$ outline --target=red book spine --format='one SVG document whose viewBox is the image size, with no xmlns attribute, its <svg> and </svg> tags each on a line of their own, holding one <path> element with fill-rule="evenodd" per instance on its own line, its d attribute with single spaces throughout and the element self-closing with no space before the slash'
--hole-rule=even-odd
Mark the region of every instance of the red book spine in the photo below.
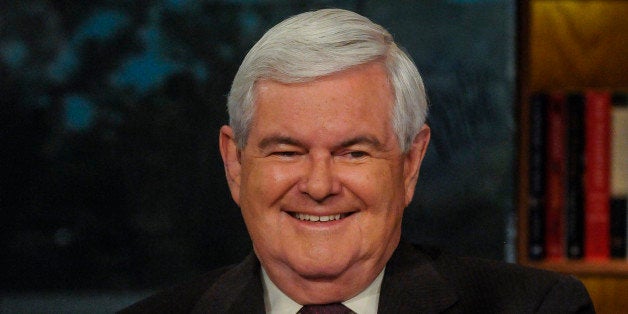
<svg viewBox="0 0 628 314">
<path fill-rule="evenodd" d="M 549 260 L 563 259 L 566 253 L 565 244 L 565 219 L 566 197 L 566 157 L 567 153 L 566 136 L 566 120 L 567 112 L 566 108 L 565 95 L 560 92 L 555 92 L 550 95 L 550 101 L 547 113 L 546 154 L 547 152 L 546 174 L 545 235 L 546 257 Z"/>
<path fill-rule="evenodd" d="M 584 238 L 584 258 L 590 260 L 605 260 L 610 258 L 610 150 L 611 96 L 610 92 L 589 90 L 585 94 L 585 147 L 584 152 L 585 156 L 584 177 L 584 211 L 585 215 Z"/>
</svg>

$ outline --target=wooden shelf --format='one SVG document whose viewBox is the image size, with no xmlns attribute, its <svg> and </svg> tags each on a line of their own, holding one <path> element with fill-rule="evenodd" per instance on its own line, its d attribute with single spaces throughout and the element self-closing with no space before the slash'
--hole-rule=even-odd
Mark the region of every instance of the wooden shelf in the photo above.
<svg viewBox="0 0 628 314">
<path fill-rule="evenodd" d="M 517 104 L 516 109 L 518 126 L 517 205 L 518 217 L 517 246 L 518 264 L 574 275 L 584 283 L 593 301 L 597 313 L 624 313 L 628 307 L 628 260 L 607 260 L 599 261 L 577 260 L 533 261 L 528 258 L 528 224 L 529 154 L 528 147 L 530 126 L 528 96 L 535 92 L 543 90 L 581 90 L 592 87 L 619 90 L 628 88 L 628 19 L 628 1 L 555 1 L 534 0 L 530 1 L 517 1 Z"/>
<path fill-rule="evenodd" d="M 567 260 L 565 261 L 520 261 L 520 264 L 536 268 L 545 269 L 578 276 L 591 276 L 589 275 L 616 277 L 623 277 L 628 278 L 628 260 L 594 261 Z"/>
<path fill-rule="evenodd" d="M 628 260 L 589 261 L 583 260 L 534 261 L 528 259 L 528 197 L 529 165 L 528 136 L 530 129 L 528 96 L 538 90 L 582 89 L 586 87 L 600 87 L 623 90 L 628 87 L 628 76 L 624 74 L 628 69 L 628 46 L 624 45 L 628 37 L 628 20 L 624 18 L 628 12 L 628 2 L 618 1 L 550 1 L 535 0 L 518 2 L 518 48 L 517 111 L 519 124 L 518 181 L 517 201 L 518 221 L 518 262 L 523 265 L 582 276 L 615 277 L 628 280 Z"/>
</svg>

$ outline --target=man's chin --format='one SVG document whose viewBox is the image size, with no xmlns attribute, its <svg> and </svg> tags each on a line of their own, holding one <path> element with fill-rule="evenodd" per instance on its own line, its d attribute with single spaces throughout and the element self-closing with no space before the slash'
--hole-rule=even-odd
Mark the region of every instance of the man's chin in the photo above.
<svg viewBox="0 0 628 314">
<path fill-rule="evenodd" d="M 301 277 L 307 280 L 323 282 L 328 281 L 334 281 L 343 275 L 352 264 L 350 261 L 324 259 L 319 261 L 311 261 L 298 263 L 294 263 L 292 267 L 293 271 Z"/>
<path fill-rule="evenodd" d="M 303 278 L 310 281 L 323 282 L 331 282 L 335 280 L 341 276 L 342 272 L 338 270 L 324 269 L 323 270 L 319 269 L 312 269 L 305 271 L 298 271 L 297 273 Z"/>
</svg>

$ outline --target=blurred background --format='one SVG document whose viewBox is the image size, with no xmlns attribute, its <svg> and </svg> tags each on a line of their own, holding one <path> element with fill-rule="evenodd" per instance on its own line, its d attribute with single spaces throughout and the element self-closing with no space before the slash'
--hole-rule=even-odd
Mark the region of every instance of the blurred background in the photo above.
<svg viewBox="0 0 628 314">
<path fill-rule="evenodd" d="M 120 309 L 157 289 L 184 281 L 215 267 L 237 262 L 252 249 L 238 209 L 230 199 L 217 147 L 218 130 L 226 121 L 226 97 L 233 77 L 246 52 L 266 30 L 284 18 L 307 10 L 336 7 L 353 10 L 386 27 L 414 59 L 426 83 L 430 104 L 433 137 L 413 202 L 404 216 L 404 236 L 408 241 L 439 246 L 453 253 L 514 261 L 514 179 L 515 0 L 356 1 L 227 0 L 221 1 L 164 0 L 86 1 L 4 0 L 0 2 L 0 192 L 1 225 L 0 312 L 108 313 Z"/>
</svg>

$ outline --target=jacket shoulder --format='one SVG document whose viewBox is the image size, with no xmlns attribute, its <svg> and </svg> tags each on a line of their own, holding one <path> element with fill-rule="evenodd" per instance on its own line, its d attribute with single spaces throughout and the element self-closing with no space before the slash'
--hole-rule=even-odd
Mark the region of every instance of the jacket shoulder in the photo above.
<svg viewBox="0 0 628 314">
<path fill-rule="evenodd" d="M 137 313 L 187 313 L 191 312 L 198 301 L 205 292 L 224 274 L 233 269 L 235 265 L 230 265 L 210 271 L 185 283 L 174 286 L 161 291 L 126 308 L 118 312 L 126 314 Z"/>
<path fill-rule="evenodd" d="M 428 255 L 433 259 L 433 265 L 438 271 L 456 290 L 461 304 L 469 304 L 479 310 L 483 305 L 485 312 L 490 312 L 561 313 L 594 313 L 593 305 L 586 289 L 580 281 L 573 276 L 523 266 L 499 261 L 468 257 L 459 257 L 435 250 L 431 250 Z"/>
</svg>

